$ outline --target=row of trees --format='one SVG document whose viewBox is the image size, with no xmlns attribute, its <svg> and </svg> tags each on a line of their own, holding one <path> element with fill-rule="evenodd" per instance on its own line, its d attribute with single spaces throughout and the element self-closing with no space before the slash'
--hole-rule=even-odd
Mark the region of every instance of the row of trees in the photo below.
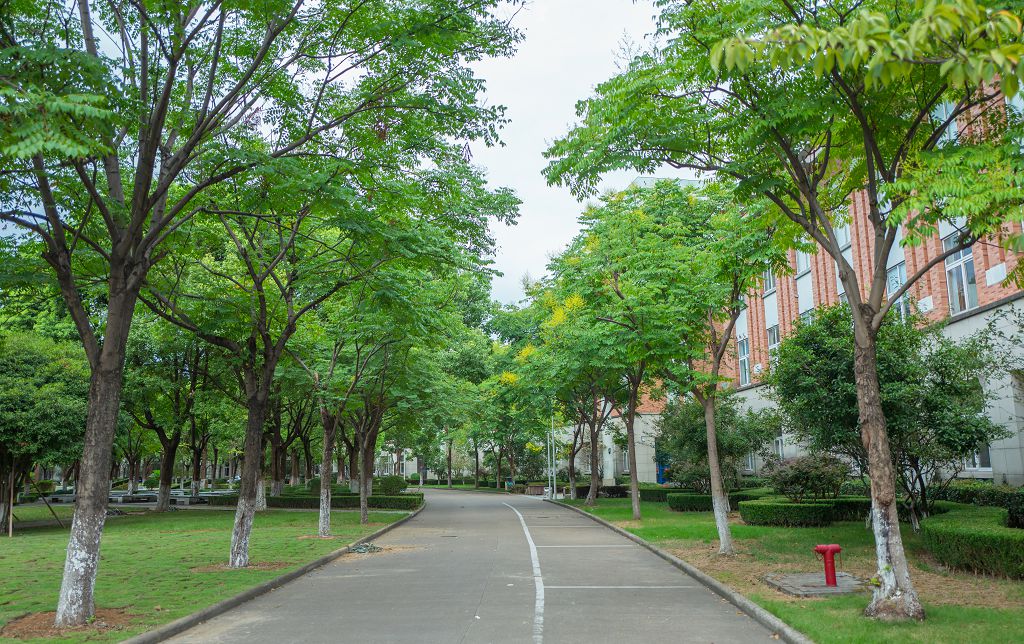
<svg viewBox="0 0 1024 644">
<path fill-rule="evenodd" d="M 0 218 L 28 234 L 4 245 L 7 288 L 31 288 L 42 274 L 51 276 L 82 347 L 89 372 L 86 420 L 76 482 L 78 495 L 56 616 L 56 626 L 83 625 L 91 616 L 115 437 L 124 406 L 125 365 L 141 310 L 188 334 L 178 347 L 177 388 L 217 386 L 244 410 L 243 470 L 229 563 L 244 567 L 259 486 L 264 435 L 274 395 L 288 380 L 286 360 L 305 364 L 322 422 L 341 417 L 353 427 L 358 455 L 365 459 L 382 427 L 407 423 L 408 399 L 393 392 L 417 390 L 415 378 L 429 380 L 447 334 L 430 336 L 443 304 L 466 300 L 463 279 L 486 268 L 489 219 L 512 220 L 517 201 L 505 190 L 489 190 L 466 158 L 466 141 L 494 142 L 503 112 L 478 100 L 482 85 L 467 65 L 480 57 L 508 55 L 520 36 L 488 1 L 434 0 L 412 4 L 390 0 L 308 4 L 302 0 L 255 5 L 208 2 L 156 6 L 102 2 L 45 0 L 10 4 L 0 22 Z M 185 395 L 151 414 L 181 423 L 210 402 Z M 180 425 L 163 427 L 169 443 Z M 143 351 L 142 362 L 164 362 Z"/>
<path fill-rule="evenodd" d="M 926 271 L 985 236 L 1000 236 L 1004 223 L 1022 219 L 1020 118 L 1003 108 L 1003 98 L 1016 96 L 1021 75 L 1021 8 L 1014 3 L 991 6 L 969 0 L 938 2 L 873 2 L 838 0 L 811 3 L 734 1 L 720 2 L 660 0 L 658 39 L 578 106 L 579 124 L 549 148 L 548 180 L 569 186 L 579 195 L 591 194 L 603 173 L 623 168 L 651 172 L 665 165 L 711 174 L 730 183 L 733 196 L 744 205 L 740 228 L 789 238 L 791 227 L 833 260 L 849 301 L 853 325 L 858 424 L 870 474 L 879 581 L 866 614 L 883 618 L 924 618 L 924 613 L 911 581 L 898 524 L 896 478 L 878 374 L 878 336 L 890 308 Z M 933 234 L 939 221 L 960 222 L 960 234 L 897 288 L 886 288 L 886 259 L 902 230 L 903 244 L 918 245 Z M 875 243 L 868 264 L 853 268 L 835 231 L 849 221 L 849 196 L 857 190 L 866 198 L 869 235 Z M 625 307 L 630 293 L 616 285 L 620 273 L 612 268 L 603 284 L 624 304 L 619 315 L 598 314 L 632 333 L 639 326 Z M 640 353 L 635 355 L 633 380 L 649 366 Z M 956 145 L 945 145 L 951 126 L 958 126 Z M 1019 246 L 1021 233 L 1010 231 L 1003 241 Z M 702 356 L 714 376 L 715 351 Z M 700 270 L 676 263 L 680 274 Z M 729 552 L 725 531 L 720 529 L 723 552 Z M 720 338 L 729 336 L 727 317 Z M 685 321 L 678 333 L 690 335 Z"/>
</svg>

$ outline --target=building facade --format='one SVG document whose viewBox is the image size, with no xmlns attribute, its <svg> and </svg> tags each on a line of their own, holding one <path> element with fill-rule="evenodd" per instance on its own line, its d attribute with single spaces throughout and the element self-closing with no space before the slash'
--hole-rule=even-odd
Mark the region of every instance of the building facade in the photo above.
<svg viewBox="0 0 1024 644">
<path fill-rule="evenodd" d="M 914 309 L 933 322 L 946 321 L 942 332 L 952 338 L 962 338 L 988 329 L 990 323 L 1002 325 L 1010 336 L 1020 330 L 1011 328 L 1024 318 L 1024 293 L 1006 278 L 1021 258 L 994 238 L 987 238 L 945 259 L 927 272 L 893 306 L 905 315 Z M 760 409 L 771 404 L 760 381 L 773 350 L 793 329 L 796 321 L 819 307 L 846 301 L 843 285 L 839 281 L 835 261 L 824 251 L 813 253 L 789 251 L 790 275 L 766 274 L 759 289 L 747 297 L 747 305 L 736 325 L 732 358 L 727 371 L 748 409 Z M 989 446 L 967 461 L 960 476 L 1024 486 L 1024 371 L 993 374 L 982 383 L 991 398 L 990 416 L 1013 434 Z M 931 260 L 953 245 L 964 222 L 941 222 L 938 232 L 921 244 L 904 247 L 898 239 L 886 261 L 889 292 L 893 292 Z M 856 272 L 861 284 L 870 283 L 875 238 L 869 220 L 866 193 L 853 193 L 849 207 L 849 224 L 835 231 L 844 247 L 843 253 Z M 800 454 L 802 448 L 783 435 L 777 438 L 773 447 L 777 456 L 788 457 Z M 1020 234 L 1021 226 L 1016 223 L 1005 225 L 1003 234 Z M 1009 344 L 1001 349 L 1007 353 L 1020 352 L 1022 348 Z M 1006 106 L 1010 109 L 1020 109 L 1019 98 Z M 946 135 L 955 141 L 957 125 Z M 761 465 L 756 461 L 749 464 L 753 471 Z"/>
</svg>

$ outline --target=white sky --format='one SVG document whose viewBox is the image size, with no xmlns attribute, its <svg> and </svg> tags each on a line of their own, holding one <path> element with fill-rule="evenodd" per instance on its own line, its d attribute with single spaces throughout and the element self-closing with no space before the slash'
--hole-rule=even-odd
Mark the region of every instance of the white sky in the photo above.
<svg viewBox="0 0 1024 644">
<path fill-rule="evenodd" d="M 497 225 L 495 232 L 499 245 L 495 267 L 505 275 L 494 280 L 492 297 L 503 302 L 515 302 L 523 297 L 521 280 L 526 273 L 535 279 L 543 275 L 549 258 L 561 250 L 578 231 L 577 217 L 583 207 L 566 188 L 547 186 L 541 172 L 547 163 L 542 154 L 550 142 L 566 133 L 575 119 L 575 102 L 591 95 L 595 86 L 617 72 L 623 43 L 644 44 L 645 36 L 653 31 L 655 12 L 648 0 L 535 0 L 521 10 L 514 23 L 526 33 L 514 58 L 483 61 L 473 67 L 487 82 L 487 103 L 505 105 L 511 122 L 500 132 L 504 147 L 473 146 L 473 162 L 486 168 L 491 185 L 512 187 L 523 202 L 518 226 Z M 623 188 L 638 175 L 634 172 L 608 174 L 600 189 Z"/>
</svg>

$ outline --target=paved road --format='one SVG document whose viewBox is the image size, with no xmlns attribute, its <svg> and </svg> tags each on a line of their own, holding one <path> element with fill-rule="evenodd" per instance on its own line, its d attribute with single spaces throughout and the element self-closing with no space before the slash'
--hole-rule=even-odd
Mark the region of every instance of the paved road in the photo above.
<svg viewBox="0 0 1024 644">
<path fill-rule="evenodd" d="M 642 642 L 767 642 L 769 632 L 688 576 L 632 542 L 574 512 L 528 497 L 466 492 L 427 491 L 427 507 L 419 516 L 375 542 L 386 549 L 382 553 L 346 556 L 306 576 L 182 634 L 171 641 L 182 643 L 236 642 L 250 644 L 297 642 L 421 643 L 478 642 L 573 642 L 631 644 Z"/>
</svg>

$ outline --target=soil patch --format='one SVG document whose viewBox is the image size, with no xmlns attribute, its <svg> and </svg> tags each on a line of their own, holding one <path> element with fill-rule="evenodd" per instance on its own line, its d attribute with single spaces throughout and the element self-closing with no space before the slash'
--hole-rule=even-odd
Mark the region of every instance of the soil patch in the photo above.
<svg viewBox="0 0 1024 644">
<path fill-rule="evenodd" d="M 260 571 L 269 570 L 277 570 L 285 568 L 291 565 L 287 562 L 251 562 L 246 568 L 232 568 L 226 564 L 222 564 L 194 567 L 189 570 L 192 572 L 197 572 L 201 573 L 212 572 L 219 572 L 241 570 L 256 570 Z"/>
<path fill-rule="evenodd" d="M 746 544 L 739 540 L 736 544 L 737 553 L 732 558 L 718 555 L 716 546 L 701 544 L 666 548 L 669 552 L 745 594 L 771 592 L 774 600 L 793 602 L 817 601 L 817 598 L 798 598 L 780 592 L 770 587 L 763 579 L 765 575 L 772 573 L 812 572 L 821 569 L 818 562 L 775 561 L 765 562 L 754 557 Z M 914 585 L 923 601 L 935 605 L 977 606 L 991 608 L 1024 608 L 1024 594 L 1019 592 L 1018 582 L 971 574 L 941 570 L 933 562 L 919 561 L 920 557 L 912 559 L 912 577 Z M 840 569 L 863 579 L 869 579 L 876 574 L 873 559 L 866 557 L 848 557 Z"/>
<path fill-rule="evenodd" d="M 100 633 L 121 630 L 131 624 L 132 616 L 123 609 L 98 609 L 92 622 L 84 626 L 60 629 L 54 627 L 55 611 L 29 614 L 11 621 L 0 632 L 0 637 L 16 639 L 28 639 L 39 638 L 52 639 L 60 637 L 68 633 L 93 632 Z"/>
</svg>

